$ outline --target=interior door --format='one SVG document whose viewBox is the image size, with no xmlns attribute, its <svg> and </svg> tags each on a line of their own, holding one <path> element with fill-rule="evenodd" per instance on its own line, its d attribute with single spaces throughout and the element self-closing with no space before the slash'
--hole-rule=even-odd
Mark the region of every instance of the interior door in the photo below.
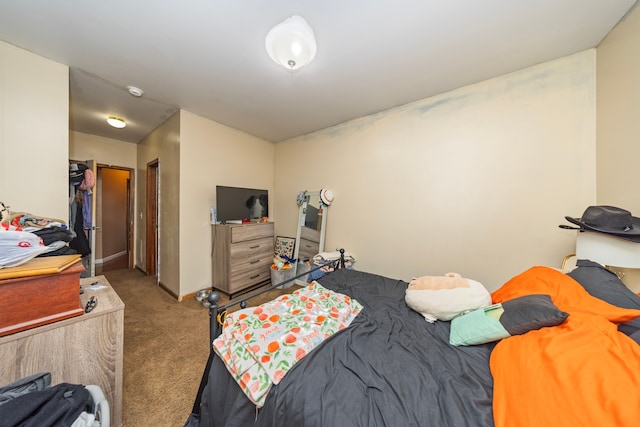
<svg viewBox="0 0 640 427">
<path fill-rule="evenodd" d="M 146 207 L 146 276 L 157 276 L 158 230 L 158 185 L 159 159 L 155 159 L 147 164 L 147 172 L 146 176 L 147 180 Z"/>
</svg>

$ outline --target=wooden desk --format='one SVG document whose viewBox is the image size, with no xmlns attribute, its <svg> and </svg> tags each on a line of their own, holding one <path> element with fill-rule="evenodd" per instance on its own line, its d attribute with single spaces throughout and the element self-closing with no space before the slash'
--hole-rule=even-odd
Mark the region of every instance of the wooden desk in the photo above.
<svg viewBox="0 0 640 427">
<path fill-rule="evenodd" d="M 83 289 L 95 281 L 108 287 L 97 290 L 85 290 L 80 297 L 83 306 L 92 295 L 98 299 L 97 307 L 89 313 L 30 329 L 0 338 L 0 386 L 8 384 L 23 377 L 40 372 L 51 372 L 53 384 L 64 382 L 87 385 L 95 384 L 101 387 L 110 406 L 111 426 L 122 427 L 123 350 L 124 314 L 124 304 L 103 275 L 79 280 Z"/>
</svg>

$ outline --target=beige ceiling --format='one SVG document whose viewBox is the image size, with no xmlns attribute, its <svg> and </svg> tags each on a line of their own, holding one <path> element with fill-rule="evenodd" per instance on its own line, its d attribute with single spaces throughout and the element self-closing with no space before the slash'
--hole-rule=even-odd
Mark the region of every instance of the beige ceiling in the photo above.
<svg viewBox="0 0 640 427">
<path fill-rule="evenodd" d="M 275 143 L 356 118 L 597 46 L 602 39 L 626 14 L 636 0 L 203 0 L 105 1 L 87 0 L 0 0 L 0 40 L 70 66 L 70 129 L 136 143 L 180 108 Z M 314 30 L 319 47 L 314 62 L 293 74 L 272 62 L 265 52 L 264 38 L 269 29 L 294 13 L 303 16 Z M 128 126 L 120 131 L 107 126 L 104 120 L 110 113 L 126 118 Z M 142 99 L 131 96 L 125 88 L 130 84 L 145 90 Z"/>
</svg>

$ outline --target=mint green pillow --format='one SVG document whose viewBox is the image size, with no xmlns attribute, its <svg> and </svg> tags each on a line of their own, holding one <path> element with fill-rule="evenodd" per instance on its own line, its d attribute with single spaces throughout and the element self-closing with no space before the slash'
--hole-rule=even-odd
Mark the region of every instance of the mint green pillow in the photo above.
<svg viewBox="0 0 640 427">
<path fill-rule="evenodd" d="M 501 304 L 496 304 L 490 306 L 478 309 L 456 317 L 451 321 L 450 336 L 450 344 L 457 346 L 468 345 L 475 345 L 499 340 L 511 336 L 497 318 L 490 317 L 489 313 L 494 310 L 502 310 Z"/>
<path fill-rule="evenodd" d="M 552 301 L 549 295 L 543 294 L 532 294 L 511 299 L 500 304 L 496 304 L 473 311 L 456 317 L 451 321 L 450 336 L 450 344 L 458 346 L 463 345 L 475 345 L 499 340 L 510 336 L 523 334 L 529 331 L 562 324 L 570 314 L 558 309 Z"/>
</svg>

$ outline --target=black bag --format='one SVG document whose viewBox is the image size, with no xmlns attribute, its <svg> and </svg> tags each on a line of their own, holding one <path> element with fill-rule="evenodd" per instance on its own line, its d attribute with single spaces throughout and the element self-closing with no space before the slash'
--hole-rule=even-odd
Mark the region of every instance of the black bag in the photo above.
<svg viewBox="0 0 640 427">
<path fill-rule="evenodd" d="M 94 413 L 94 402 L 90 392 L 83 385 L 61 383 L 54 386 L 20 395 L 6 402 L 0 406 L 0 427 L 56 427 L 71 426 L 82 412 Z"/>
<path fill-rule="evenodd" d="M 51 385 L 51 374 L 47 372 L 45 373 L 38 373 L 20 379 L 6 386 L 0 388 L 0 405 L 1 405 L 24 394 L 45 389 Z"/>
</svg>

